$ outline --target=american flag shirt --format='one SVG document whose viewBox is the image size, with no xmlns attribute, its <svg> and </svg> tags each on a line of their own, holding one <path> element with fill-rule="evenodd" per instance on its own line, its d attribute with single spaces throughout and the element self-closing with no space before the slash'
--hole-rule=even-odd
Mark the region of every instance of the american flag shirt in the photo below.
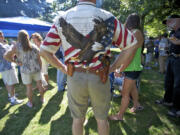
<svg viewBox="0 0 180 135">
<path fill-rule="evenodd" d="M 104 20 L 107 27 L 108 33 L 104 35 L 100 43 L 104 46 L 103 50 L 97 52 L 94 56 L 91 62 L 88 66 L 92 69 L 96 70 L 102 67 L 102 63 L 99 59 L 99 56 L 103 54 L 103 55 L 110 56 L 110 47 L 112 44 L 120 48 L 121 50 L 126 49 L 136 44 L 137 41 L 132 34 L 132 33 L 125 28 L 116 17 L 114 17 L 111 13 L 99 8 L 98 7 L 97 9 L 95 4 L 90 2 L 79 2 L 77 6 L 65 12 L 58 17 L 62 17 L 75 28 L 78 32 L 87 37 L 89 33 L 93 30 L 94 26 L 95 23 L 93 22 L 94 18 L 100 18 Z M 60 27 L 60 23 L 58 18 L 54 23 L 46 36 L 45 40 L 41 46 L 41 48 L 49 52 L 54 54 L 59 48 L 62 45 L 64 51 L 65 63 L 69 62 L 73 62 L 76 68 L 77 67 L 84 67 L 86 66 L 86 62 L 80 62 L 76 59 L 72 59 L 78 56 L 81 50 L 82 49 L 77 49 L 67 42 L 66 38 L 63 34 L 62 31 L 62 27 Z"/>
</svg>

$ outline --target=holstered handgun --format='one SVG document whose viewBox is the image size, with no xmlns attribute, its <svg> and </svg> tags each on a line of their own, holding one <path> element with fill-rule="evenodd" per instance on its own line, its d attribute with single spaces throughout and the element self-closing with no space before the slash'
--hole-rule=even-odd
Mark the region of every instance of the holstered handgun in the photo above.
<svg viewBox="0 0 180 135">
<path fill-rule="evenodd" d="M 67 68 L 67 74 L 72 77 L 75 69 L 74 66 L 74 64 L 69 62 L 68 61 Z"/>
<path fill-rule="evenodd" d="M 109 73 L 110 61 L 108 57 L 104 56 L 102 60 L 103 67 L 99 70 L 99 75 L 102 83 L 106 83 L 106 82 L 108 78 Z"/>
<path fill-rule="evenodd" d="M 102 61 L 102 62 L 103 67 L 100 69 L 99 69 L 97 76 L 98 74 L 102 83 L 106 83 L 106 82 L 108 78 L 109 71 L 110 63 L 109 57 L 104 56 L 101 61 Z M 67 65 L 67 74 L 72 77 L 75 70 L 74 64 L 69 62 Z"/>
</svg>

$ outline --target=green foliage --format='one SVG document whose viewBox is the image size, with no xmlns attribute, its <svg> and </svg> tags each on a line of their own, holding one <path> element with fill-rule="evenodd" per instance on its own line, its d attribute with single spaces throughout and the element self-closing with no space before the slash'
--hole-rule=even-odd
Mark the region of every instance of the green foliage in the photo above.
<svg viewBox="0 0 180 135">
<path fill-rule="evenodd" d="M 65 11 L 73 7 L 77 4 L 77 0 L 57 0 L 53 2 L 54 8 L 56 10 L 53 10 L 57 13 L 59 11 Z"/>
<path fill-rule="evenodd" d="M 113 14 L 118 18 L 120 18 L 120 12 L 122 12 L 120 8 L 120 6 L 122 2 L 119 0 L 104 0 L 103 7 L 101 8 L 105 8 L 104 9 L 109 11 Z"/>
<path fill-rule="evenodd" d="M 180 7 L 177 5 L 180 5 L 180 1 L 178 0 L 104 0 L 103 7 L 104 9 L 109 11 L 115 15 L 123 24 L 130 13 L 137 13 L 140 15 L 142 23 L 142 28 L 148 36 L 152 36 L 154 37 L 158 35 L 163 33 L 165 31 L 165 27 L 163 26 L 161 22 L 169 15 L 174 13 L 179 14 L 180 12 Z M 1 0 L 0 9 L 0 17 L 22 16 L 37 17 L 38 17 L 43 20 L 47 21 L 52 22 L 54 17 L 58 15 L 58 11 L 65 11 L 76 5 L 77 1 L 78 0 L 54 0 L 53 3 L 46 3 L 46 0 Z M 8 9 L 14 9 L 12 10 L 6 10 Z"/>
<path fill-rule="evenodd" d="M 0 5 L 0 17 L 4 17 L 21 16 L 38 17 L 41 15 L 45 15 L 43 14 L 48 13 L 51 11 L 51 8 L 49 4 L 45 2 L 47 1 L 45 0 L 1 0 Z"/>
<path fill-rule="evenodd" d="M 179 8 L 177 5 L 179 2 L 176 0 L 150 0 L 152 1 L 146 0 L 105 0 L 104 3 L 103 8 L 111 12 L 120 19 L 123 24 L 130 13 L 134 13 L 134 12 L 139 14 L 141 18 L 142 24 L 142 29 L 145 30 L 145 31 L 148 36 L 152 36 L 154 37 L 161 34 L 165 31 L 165 27 L 162 24 L 162 20 L 163 20 L 169 15 L 175 13 L 179 14 L 180 10 L 180 6 Z"/>
<path fill-rule="evenodd" d="M 153 22 L 147 25 L 145 25 L 146 35 L 153 37 L 157 37 L 161 35 L 166 32 L 166 28 L 165 25 L 162 24 L 161 21 L 160 21 L 156 19 L 153 21 Z"/>
</svg>

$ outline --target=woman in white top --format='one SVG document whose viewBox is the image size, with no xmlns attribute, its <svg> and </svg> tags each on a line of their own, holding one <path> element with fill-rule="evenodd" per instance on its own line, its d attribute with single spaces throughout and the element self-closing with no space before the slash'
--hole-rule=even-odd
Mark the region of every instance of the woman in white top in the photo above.
<svg viewBox="0 0 180 135">
<path fill-rule="evenodd" d="M 20 68 L 22 80 L 23 84 L 25 84 L 27 89 L 27 95 L 29 102 L 28 100 L 27 106 L 31 108 L 33 107 L 32 100 L 33 93 L 32 92 L 32 80 L 35 80 L 37 83 L 38 88 L 40 92 L 41 97 L 41 101 L 44 102 L 44 89 L 41 82 L 41 62 L 39 54 L 39 49 L 34 45 L 30 43 L 28 34 L 25 30 L 21 30 L 18 34 L 18 40 L 17 44 L 13 46 L 11 50 L 8 51 L 5 55 L 6 59 L 10 61 L 14 61 L 14 59 L 13 59 L 16 54 L 17 58 L 16 60 L 20 63 L 21 63 L 21 68 Z"/>
<path fill-rule="evenodd" d="M 48 68 L 49 64 L 47 62 L 44 58 L 40 57 L 41 59 L 42 65 L 41 72 L 43 76 L 41 77 L 43 77 L 42 80 L 43 85 L 47 91 L 48 87 L 48 77 L 49 79 L 48 74 Z M 40 48 L 40 44 L 41 45 L 43 40 L 42 39 L 41 35 L 38 33 L 33 33 L 31 37 L 34 44 L 39 48 Z"/>
</svg>

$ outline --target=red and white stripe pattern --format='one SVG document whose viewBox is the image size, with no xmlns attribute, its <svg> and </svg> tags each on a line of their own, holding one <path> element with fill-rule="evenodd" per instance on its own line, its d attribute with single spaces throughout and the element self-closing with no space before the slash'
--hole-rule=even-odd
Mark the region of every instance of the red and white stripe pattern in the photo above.
<svg viewBox="0 0 180 135">
<path fill-rule="evenodd" d="M 54 53 L 59 49 L 60 45 L 62 45 L 64 52 L 65 58 L 65 62 L 67 65 L 67 62 L 73 62 L 75 66 L 75 67 L 79 67 L 87 64 L 84 62 L 80 63 L 77 59 L 73 59 L 73 57 L 78 57 L 79 53 L 80 53 L 80 49 L 76 49 L 66 41 L 66 39 L 62 33 L 62 30 L 60 26 L 59 25 L 58 19 L 51 28 L 46 37 L 41 48 L 42 48 L 49 52 Z M 130 47 L 136 43 L 136 41 L 131 33 L 116 19 L 115 19 L 114 23 L 115 27 L 114 32 L 113 44 L 118 47 L 122 49 L 126 49 Z M 100 52 L 96 54 L 89 65 L 89 67 L 93 69 L 97 69 L 101 67 L 102 65 L 101 61 L 98 60 L 99 55 L 101 54 L 105 54 L 106 56 L 110 56 L 110 46 L 108 47 L 106 47 L 104 52 Z M 112 15 L 109 15 L 109 17 L 112 17 Z"/>
<path fill-rule="evenodd" d="M 57 27 L 54 25 L 56 24 L 52 25 L 52 26 L 49 31 L 45 38 L 45 39 L 42 45 L 41 44 L 41 48 L 42 48 L 49 52 L 54 53 L 55 53 L 60 46 L 61 42 L 60 36 L 59 36 Z"/>
<path fill-rule="evenodd" d="M 128 29 L 124 27 L 124 25 L 120 23 L 120 20 L 119 22 L 116 18 L 115 21 L 115 32 L 113 40 L 113 44 L 121 49 L 126 49 L 130 47 L 136 43 L 136 41 L 133 35 Z"/>
<path fill-rule="evenodd" d="M 56 28 L 55 23 L 51 28 L 47 35 L 46 36 L 46 37 L 42 45 L 41 44 L 41 48 L 42 48 L 49 52 L 54 53 L 57 51 L 61 44 L 61 42 L 64 50 L 65 63 L 67 64 L 67 62 L 73 62 L 75 66 L 75 67 L 79 67 L 83 65 L 87 65 L 86 64 L 85 62 L 81 63 L 80 63 L 76 60 L 71 58 L 73 57 L 77 57 L 79 55 L 80 51 L 80 49 L 75 49 L 73 46 L 69 45 L 70 44 L 66 42 L 65 46 L 61 41 L 61 39 L 59 35 L 58 34 L 58 25 Z M 90 67 L 95 70 L 100 68 L 102 65 L 101 61 L 98 60 L 99 55 L 102 54 L 107 54 L 105 55 L 110 56 L 110 49 L 108 48 L 107 47 L 105 52 L 103 52 L 97 53 L 92 60 L 93 61 L 89 64 L 89 68 Z"/>
</svg>

